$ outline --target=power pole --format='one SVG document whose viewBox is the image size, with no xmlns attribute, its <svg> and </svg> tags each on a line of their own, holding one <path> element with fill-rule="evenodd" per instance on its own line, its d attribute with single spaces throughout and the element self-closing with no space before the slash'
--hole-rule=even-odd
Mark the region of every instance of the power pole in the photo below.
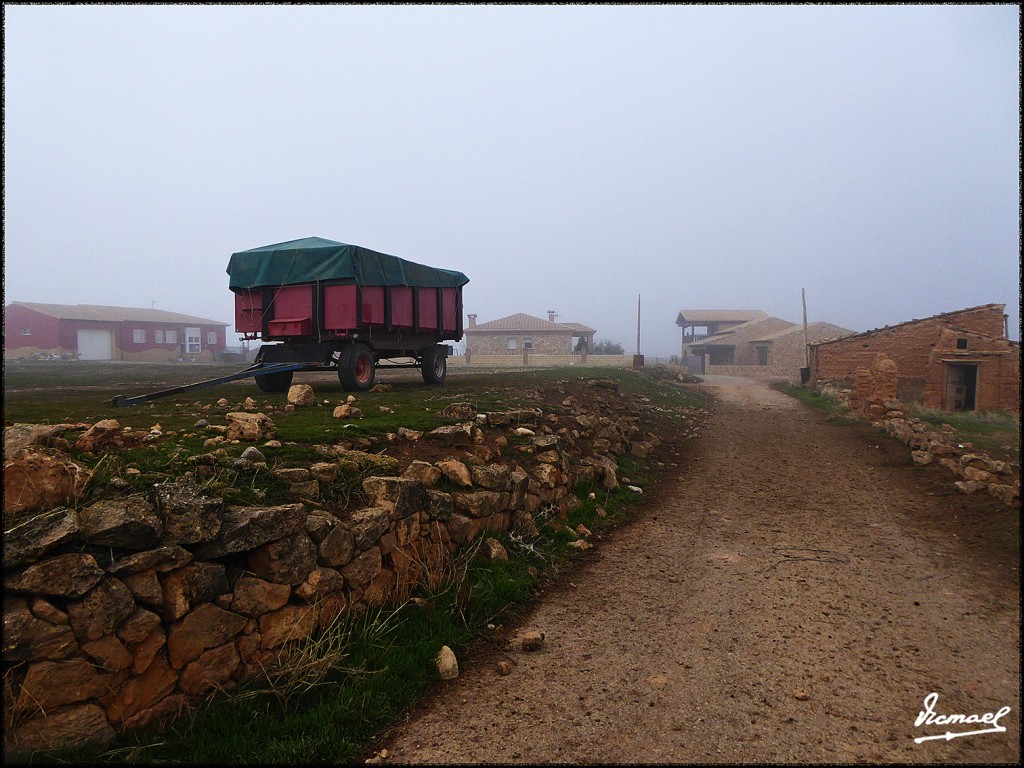
<svg viewBox="0 0 1024 768">
<path fill-rule="evenodd" d="M 640 332 L 641 310 L 641 300 L 640 294 L 638 294 L 637 315 L 637 333 L 636 350 L 636 354 L 639 355 L 641 350 L 640 341 Z"/>
<path fill-rule="evenodd" d="M 809 367 L 809 348 L 808 333 L 807 314 L 805 292 L 803 288 L 801 290 L 803 310 L 803 323 L 805 347 L 805 367 Z"/>
</svg>

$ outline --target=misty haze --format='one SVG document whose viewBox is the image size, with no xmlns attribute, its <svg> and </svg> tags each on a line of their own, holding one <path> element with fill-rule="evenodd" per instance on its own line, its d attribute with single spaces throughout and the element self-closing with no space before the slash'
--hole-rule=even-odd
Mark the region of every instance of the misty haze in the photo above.
<svg viewBox="0 0 1024 768">
<path fill-rule="evenodd" d="M 222 321 L 237 346 L 226 268 L 231 253 L 299 238 L 324 237 L 468 275 L 464 308 L 484 323 L 520 313 L 584 324 L 602 339 L 636 352 L 636 299 L 642 298 L 641 351 L 654 360 L 680 354 L 679 311 L 688 308 L 755 310 L 800 324 L 804 289 L 809 319 L 858 332 L 986 303 L 1006 304 L 1011 338 L 1019 339 L 1018 10 L 1011 6 L 872 7 L 450 6 L 392 7 L 5 6 L 5 301 L 152 308 Z"/>
</svg>

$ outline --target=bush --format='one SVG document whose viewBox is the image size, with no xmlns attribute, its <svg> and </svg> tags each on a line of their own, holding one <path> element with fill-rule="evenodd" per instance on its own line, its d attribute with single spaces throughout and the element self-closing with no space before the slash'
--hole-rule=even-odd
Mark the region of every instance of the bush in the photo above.
<svg viewBox="0 0 1024 768">
<path fill-rule="evenodd" d="M 600 340 L 594 344 L 593 354 L 620 355 L 624 354 L 624 349 L 621 344 L 607 340 Z"/>
</svg>

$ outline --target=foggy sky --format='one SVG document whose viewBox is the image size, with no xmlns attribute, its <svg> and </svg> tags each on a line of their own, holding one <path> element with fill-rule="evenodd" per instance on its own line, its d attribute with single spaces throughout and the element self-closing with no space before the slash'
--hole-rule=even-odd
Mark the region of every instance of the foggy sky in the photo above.
<svg viewBox="0 0 1024 768">
<path fill-rule="evenodd" d="M 1019 11 L 1016 6 L 4 6 L 4 300 L 159 308 L 231 322 L 234 307 L 225 269 L 232 252 L 315 235 L 466 273 L 465 310 L 484 322 L 518 312 L 589 325 L 635 352 L 637 297 L 642 299 L 642 351 L 650 357 L 678 354 L 680 330 L 673 322 L 682 308 L 758 309 L 799 323 L 803 287 L 810 317 L 860 331 L 985 303 L 1006 303 L 1011 338 L 1020 339 Z"/>
</svg>

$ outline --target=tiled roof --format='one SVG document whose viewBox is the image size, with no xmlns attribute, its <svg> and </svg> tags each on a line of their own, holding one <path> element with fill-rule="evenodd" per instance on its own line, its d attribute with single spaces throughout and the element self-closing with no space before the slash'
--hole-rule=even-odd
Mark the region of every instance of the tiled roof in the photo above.
<svg viewBox="0 0 1024 768">
<path fill-rule="evenodd" d="M 760 310 L 732 310 L 710 309 L 680 309 L 676 322 L 677 325 L 702 325 L 709 322 L 742 322 L 767 318 L 768 314 Z"/>
<path fill-rule="evenodd" d="M 163 310 L 96 305 L 68 305 L 22 302 L 12 302 L 12 305 L 23 307 L 57 319 L 74 320 L 90 320 L 115 322 L 130 321 L 185 324 L 190 323 L 194 324 L 226 326 L 231 324 L 220 321 L 202 318 Z"/>
<path fill-rule="evenodd" d="M 866 337 L 877 333 L 912 324 L 929 320 L 935 320 L 977 310 L 995 308 L 999 308 L 1000 311 L 1005 310 L 1005 305 L 992 303 L 938 314 L 924 318 L 909 320 L 889 326 L 869 330 L 859 333 L 851 334 L 851 336 L 860 337 Z M 824 339 L 816 342 L 811 342 L 812 345 L 817 345 L 829 343 L 839 340 L 839 338 L 849 338 L 845 336 L 844 337 Z"/>
<path fill-rule="evenodd" d="M 781 326 L 788 327 L 794 325 L 787 321 L 777 318 L 765 316 L 766 317 L 740 323 L 716 334 L 711 335 L 699 341 L 693 342 L 688 346 L 695 347 L 722 345 L 734 345 L 739 342 L 749 341 L 755 338 L 763 338 L 766 332 L 776 333 Z"/>
<path fill-rule="evenodd" d="M 480 332 L 536 332 L 540 331 L 559 332 L 571 332 L 575 331 L 587 333 L 595 332 L 590 327 L 575 323 L 556 323 L 523 313 L 518 313 L 484 323 L 480 323 L 473 327 L 465 329 L 467 333 Z"/>
<path fill-rule="evenodd" d="M 807 330 L 809 337 L 828 338 L 835 338 L 856 333 L 854 331 L 823 322 L 809 323 Z M 803 333 L 803 325 L 794 325 L 793 327 L 787 328 L 776 332 L 750 339 L 755 342 L 762 341 L 773 341 L 778 338 L 784 336 L 794 333 Z"/>
</svg>

